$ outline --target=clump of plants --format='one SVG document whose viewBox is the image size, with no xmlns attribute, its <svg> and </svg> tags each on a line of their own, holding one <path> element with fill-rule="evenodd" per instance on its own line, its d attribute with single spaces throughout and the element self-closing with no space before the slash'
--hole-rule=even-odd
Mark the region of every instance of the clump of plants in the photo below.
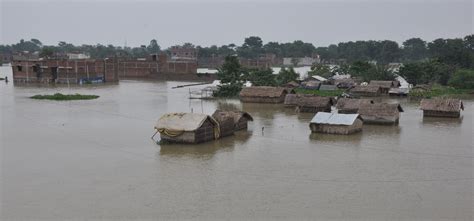
<svg viewBox="0 0 474 221">
<path fill-rule="evenodd" d="M 99 96 L 95 95 L 91 95 L 73 94 L 66 94 L 56 93 L 52 95 L 35 95 L 29 98 L 43 100 L 55 100 L 60 101 L 79 100 L 90 100 L 99 98 Z"/>
</svg>

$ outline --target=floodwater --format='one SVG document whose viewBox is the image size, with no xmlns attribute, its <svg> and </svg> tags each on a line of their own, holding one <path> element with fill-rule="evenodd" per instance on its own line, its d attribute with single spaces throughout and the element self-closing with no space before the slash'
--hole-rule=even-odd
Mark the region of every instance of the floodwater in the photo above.
<svg viewBox="0 0 474 221">
<path fill-rule="evenodd" d="M 189 88 L 170 89 L 183 82 L 124 80 L 118 84 L 80 87 L 22 86 L 0 82 L 1 109 L 1 171 L 0 220 L 50 220 L 85 219 L 134 220 L 154 219 L 247 220 L 251 219 L 320 220 L 473 220 L 474 204 L 473 135 L 474 101 L 467 98 L 462 119 L 423 119 L 417 103 L 399 99 L 404 108 L 399 126 L 365 126 L 362 133 L 346 136 L 311 134 L 308 125 L 312 114 L 298 114 L 280 105 L 242 104 L 237 100 L 203 101 L 187 99 Z M 196 145 L 158 145 L 150 139 L 156 121 L 164 112 L 191 111 L 211 114 L 215 109 L 230 106 L 250 112 L 254 119 L 247 131 L 212 142 Z M 29 96 L 54 92 L 96 94 L 101 96 L 98 100 L 64 102 L 32 100 Z M 9 68 L 1 68 L 0 75 L 4 76 Z"/>
</svg>

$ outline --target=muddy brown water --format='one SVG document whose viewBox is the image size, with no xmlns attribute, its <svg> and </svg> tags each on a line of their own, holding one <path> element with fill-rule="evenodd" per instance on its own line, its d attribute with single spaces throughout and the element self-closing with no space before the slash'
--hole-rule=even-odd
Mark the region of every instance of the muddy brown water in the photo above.
<svg viewBox="0 0 474 221">
<path fill-rule="evenodd" d="M 299 114 L 280 105 L 242 104 L 237 100 L 205 101 L 187 99 L 189 88 L 170 89 L 185 82 L 123 80 L 119 84 L 76 87 L 57 87 L 32 85 L 24 86 L 0 83 L 1 109 L 1 196 L 0 220 L 126 219 L 198 219 L 202 220 L 219 219 L 245 220 L 266 219 L 299 220 L 303 219 L 374 220 L 473 220 L 473 204 L 473 117 L 474 103 L 472 99 L 464 99 L 465 109 L 461 119 L 423 118 L 417 102 L 400 99 L 387 99 L 388 102 L 401 102 L 405 110 L 398 126 L 364 126 L 362 133 L 349 136 L 311 134 L 308 125 L 313 114 Z M 254 118 L 247 131 L 212 142 L 196 145 L 157 145 L 150 139 L 155 121 L 166 112 L 191 111 L 210 114 L 217 108 L 230 106 L 250 112 Z M 29 99 L 30 95 L 56 92 L 94 94 L 101 95 L 98 100 L 61 102 Z"/>
</svg>

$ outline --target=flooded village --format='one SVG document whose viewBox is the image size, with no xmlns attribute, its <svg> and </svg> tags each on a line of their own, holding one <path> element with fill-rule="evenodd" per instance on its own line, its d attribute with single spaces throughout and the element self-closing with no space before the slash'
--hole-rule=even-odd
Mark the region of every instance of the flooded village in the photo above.
<svg viewBox="0 0 474 221">
<path fill-rule="evenodd" d="M 64 42 L 50 46 L 35 39 L 8 44 L 0 42 L 0 141 L 0 220 L 474 220 L 473 136 L 474 132 L 474 34 L 461 36 L 424 41 L 416 37 L 399 43 L 389 40 L 368 40 L 340 42 L 326 47 L 303 41 L 283 42 L 264 41 L 258 36 L 245 36 L 242 44 L 200 45 L 173 42 L 169 47 L 161 46 L 153 38 L 148 46 L 76 45 Z"/>
</svg>

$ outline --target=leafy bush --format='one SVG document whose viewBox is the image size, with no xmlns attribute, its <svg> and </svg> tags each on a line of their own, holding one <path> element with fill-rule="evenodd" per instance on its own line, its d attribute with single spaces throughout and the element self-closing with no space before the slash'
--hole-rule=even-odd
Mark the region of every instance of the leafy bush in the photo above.
<svg viewBox="0 0 474 221">
<path fill-rule="evenodd" d="M 216 97 L 235 97 L 238 95 L 242 88 L 242 86 L 237 84 L 225 84 L 227 85 L 222 85 L 218 86 L 218 90 L 213 93 L 213 96 Z"/>
<path fill-rule="evenodd" d="M 282 85 L 292 81 L 296 81 L 297 80 L 299 76 L 294 70 L 291 66 L 290 68 L 282 68 L 276 77 L 276 81 L 278 85 Z"/>
<path fill-rule="evenodd" d="M 56 93 L 53 95 L 35 95 L 29 98 L 36 99 L 45 100 L 55 100 L 59 101 L 74 100 L 87 100 L 96 99 L 100 97 L 96 95 L 90 95 L 72 94 L 66 94 Z"/>
<path fill-rule="evenodd" d="M 448 84 L 456 88 L 465 89 L 474 89 L 474 70 L 470 70 L 462 69 L 464 70 L 460 70 L 456 71 L 449 81 Z"/>
</svg>

